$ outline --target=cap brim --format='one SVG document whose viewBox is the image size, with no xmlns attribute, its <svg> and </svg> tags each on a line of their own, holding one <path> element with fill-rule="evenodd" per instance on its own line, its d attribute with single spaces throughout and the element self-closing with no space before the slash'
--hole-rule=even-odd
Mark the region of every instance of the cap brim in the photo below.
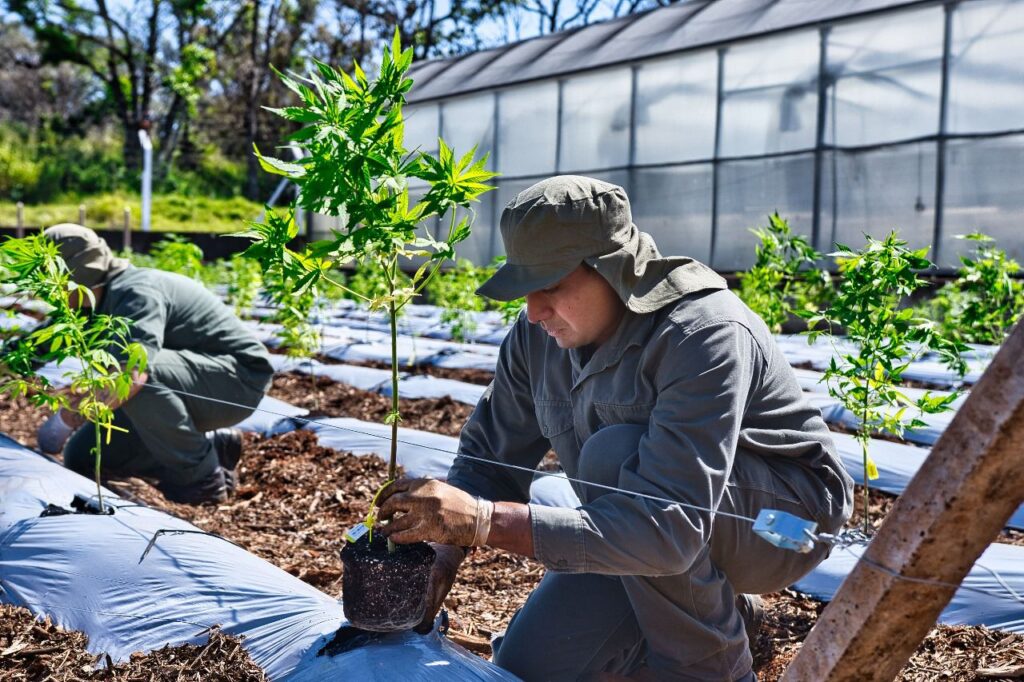
<svg viewBox="0 0 1024 682">
<path fill-rule="evenodd" d="M 485 282 L 476 290 L 477 294 L 499 301 L 510 301 L 524 297 L 528 294 L 551 286 L 575 270 L 578 264 L 568 267 L 563 263 L 527 266 L 505 263 Z"/>
</svg>

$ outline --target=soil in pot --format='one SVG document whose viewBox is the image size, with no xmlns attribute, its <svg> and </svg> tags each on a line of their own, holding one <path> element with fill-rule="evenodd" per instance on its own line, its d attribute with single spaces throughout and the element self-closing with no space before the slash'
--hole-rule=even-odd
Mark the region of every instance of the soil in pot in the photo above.
<svg viewBox="0 0 1024 682">
<path fill-rule="evenodd" d="M 426 543 L 398 545 L 393 553 L 389 553 L 386 539 L 382 533 L 374 533 L 372 543 L 366 533 L 354 543 L 348 542 L 340 553 L 344 569 L 342 579 L 344 615 L 353 625 L 361 629 L 382 632 L 398 631 L 413 628 L 423 620 L 427 604 L 427 587 L 435 555 L 434 550 Z"/>
</svg>

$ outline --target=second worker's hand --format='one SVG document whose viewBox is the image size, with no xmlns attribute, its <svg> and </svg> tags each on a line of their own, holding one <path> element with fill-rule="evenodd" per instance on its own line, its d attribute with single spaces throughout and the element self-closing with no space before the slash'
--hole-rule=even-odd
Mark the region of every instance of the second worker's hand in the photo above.
<svg viewBox="0 0 1024 682">
<path fill-rule="evenodd" d="M 411 479 L 403 478 L 384 489 L 379 518 L 388 522 L 383 530 L 393 542 L 404 544 L 420 541 L 467 547 L 486 544 L 494 503 L 473 496 L 453 486 L 435 479 Z"/>
</svg>

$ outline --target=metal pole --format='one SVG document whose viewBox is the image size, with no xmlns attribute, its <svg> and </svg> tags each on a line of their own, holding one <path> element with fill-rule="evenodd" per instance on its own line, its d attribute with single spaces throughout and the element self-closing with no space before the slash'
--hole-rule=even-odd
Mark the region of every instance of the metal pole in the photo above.
<svg viewBox="0 0 1024 682">
<path fill-rule="evenodd" d="M 941 259 L 944 254 L 941 253 L 943 225 L 947 132 L 948 122 L 947 114 L 949 91 L 949 75 L 952 28 L 952 16 L 954 9 L 953 4 L 945 4 L 944 9 L 944 29 L 938 128 L 938 139 L 936 149 L 936 186 L 934 202 L 934 223 L 932 259 L 941 269 Z"/>
<path fill-rule="evenodd" d="M 712 193 L 710 246 L 709 250 L 708 265 L 714 268 L 718 214 L 718 201 L 719 169 L 720 163 L 719 158 L 721 141 L 722 116 L 724 77 L 724 63 L 726 48 L 718 49 L 717 57 L 716 112 L 712 169 Z"/>
<path fill-rule="evenodd" d="M 144 130 L 140 129 L 138 132 L 139 141 L 143 152 L 143 168 L 141 194 L 142 205 L 140 218 L 141 230 L 147 233 L 151 228 L 151 201 L 152 179 L 152 144 L 148 133 Z"/>
<path fill-rule="evenodd" d="M 1024 364 L 1018 360 L 1024 355 L 1024 324 L 1018 323 L 887 517 L 884 524 L 834 598 L 822 614 L 783 678 L 784 682 L 827 680 L 831 682 L 887 682 L 893 680 L 928 632 L 968 572 L 1024 499 Z"/>
<path fill-rule="evenodd" d="M 832 250 L 830 245 L 822 246 L 821 241 L 821 233 L 822 176 L 827 104 L 828 82 L 827 59 L 827 46 L 830 27 L 822 27 L 820 34 L 820 44 L 817 93 L 818 93 L 816 125 L 817 125 L 814 160 L 812 235 L 812 243 L 818 251 L 828 252 Z M 832 202 L 836 201 L 833 195 Z"/>
<path fill-rule="evenodd" d="M 21 239 L 24 235 L 24 203 L 19 201 L 16 205 L 16 237 Z"/>
</svg>

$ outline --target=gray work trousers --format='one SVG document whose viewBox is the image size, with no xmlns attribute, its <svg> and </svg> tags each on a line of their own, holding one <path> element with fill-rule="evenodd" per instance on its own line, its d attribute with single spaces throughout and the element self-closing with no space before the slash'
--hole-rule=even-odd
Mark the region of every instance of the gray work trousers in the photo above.
<svg viewBox="0 0 1024 682">
<path fill-rule="evenodd" d="M 205 432 L 234 425 L 251 415 L 270 385 L 272 370 L 268 364 L 265 370 L 246 368 L 233 355 L 211 356 L 188 351 L 163 349 L 149 360 L 149 381 L 139 392 L 114 412 L 114 425 L 126 431 L 112 431 L 109 445 L 102 432 L 101 472 L 104 477 L 113 475 L 146 477 L 177 485 L 188 485 L 207 478 L 218 465 L 217 455 Z M 64 450 L 64 462 L 66 467 L 91 478 L 94 473 L 95 426 L 87 423 L 71 437 Z M 239 404 L 235 406 L 174 393 L 166 388 Z"/>
<path fill-rule="evenodd" d="M 752 523 L 716 515 L 710 542 L 685 574 L 661 577 L 558 573 L 550 570 L 511 621 L 504 637 L 495 642 L 494 662 L 529 682 L 600 679 L 601 673 L 636 675 L 638 679 L 729 682 L 753 680 L 751 655 L 742 619 L 734 604 L 737 593 L 758 594 L 781 590 L 803 576 L 827 556 L 827 548 L 820 545 L 812 553 L 802 554 L 774 547 L 752 532 Z M 739 450 L 720 510 L 754 518 L 763 507 L 786 511 L 805 518 L 814 518 L 778 473 L 762 457 Z M 623 453 L 635 453 L 646 426 L 618 425 L 602 428 L 582 446 L 578 475 L 579 479 L 616 486 Z M 584 486 L 584 504 L 609 492 L 600 488 Z"/>
</svg>

